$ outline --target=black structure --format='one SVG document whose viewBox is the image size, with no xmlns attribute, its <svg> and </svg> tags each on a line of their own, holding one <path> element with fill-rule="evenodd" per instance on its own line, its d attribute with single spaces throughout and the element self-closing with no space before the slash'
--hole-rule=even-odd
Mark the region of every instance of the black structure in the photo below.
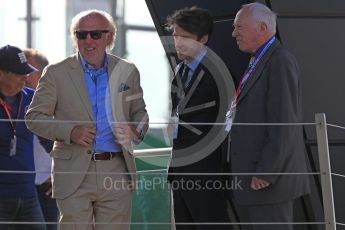
<svg viewBox="0 0 345 230">
<path fill-rule="evenodd" d="M 345 84 L 343 59 L 345 35 L 345 2 L 340 0 L 331 0 L 327 1 L 317 0 L 305 0 L 301 1 L 295 0 L 288 1 L 280 0 L 269 1 L 273 10 L 278 13 L 278 27 L 282 43 L 294 53 L 299 62 L 301 68 L 303 84 L 303 110 L 304 122 L 313 122 L 315 113 L 325 113 L 329 124 L 345 125 L 345 110 L 342 99 L 345 98 L 345 93 L 344 89 Z M 328 133 L 332 173 L 345 175 L 345 156 L 344 152 L 345 146 L 345 131 L 328 126 Z M 345 223 L 345 199 L 343 193 L 345 190 L 345 179 L 337 176 L 333 176 L 333 187 L 336 217 L 336 221 L 340 223 Z M 309 157 L 311 165 L 316 172 L 319 172 L 317 152 L 315 127 L 311 126 L 305 126 L 304 128 Z M 337 230 L 345 229 L 344 226 L 338 225 Z M 320 214 L 319 209 L 314 209 L 315 214 Z M 318 186 L 318 177 L 315 181 Z M 317 215 L 319 221 L 321 215 Z M 319 186 L 315 189 L 319 191 Z"/>
<path fill-rule="evenodd" d="M 242 76 L 242 74 L 248 63 L 249 56 L 242 53 L 237 49 L 236 41 L 231 37 L 233 20 L 237 12 L 241 5 L 250 2 L 246 0 L 229 1 L 225 0 L 217 0 L 217 5 L 208 0 L 182 0 L 170 1 L 146 0 L 149 9 L 159 35 L 162 36 L 167 36 L 172 35 L 163 28 L 166 22 L 166 17 L 174 12 L 175 10 L 196 5 L 209 10 L 214 20 L 214 29 L 208 45 L 224 62 L 228 66 L 229 70 L 234 78 L 236 84 L 238 79 Z M 175 54 L 170 54 L 168 50 L 167 54 L 170 62 L 170 56 Z"/>
<path fill-rule="evenodd" d="M 343 62 L 345 58 L 345 1 L 341 0 L 288 0 L 259 0 L 278 14 L 277 31 L 277 37 L 296 57 L 300 66 L 303 85 L 303 118 L 305 123 L 314 123 L 314 114 L 319 113 L 326 113 L 328 124 L 334 124 L 345 126 L 345 108 L 343 100 L 345 96 L 345 66 Z M 214 31 L 208 45 L 222 59 L 232 75 L 233 81 L 236 86 L 248 62 L 249 57 L 238 50 L 235 40 L 231 37 L 233 21 L 236 13 L 243 4 L 254 2 L 249 0 L 172 0 L 168 1 L 156 0 L 146 0 L 149 9 L 159 35 L 164 36 L 170 35 L 164 28 L 166 17 L 178 9 L 195 5 L 209 10 L 214 20 Z M 312 188 L 312 194 L 302 198 L 295 204 L 295 222 L 323 222 L 322 195 L 318 176 L 311 176 Z M 330 148 L 331 168 L 334 173 L 345 175 L 345 130 L 328 127 L 328 133 Z M 312 172 L 319 172 L 315 126 L 304 126 L 306 149 L 306 156 L 309 160 L 309 165 Z M 345 192 L 345 178 L 333 176 L 333 188 L 335 201 L 336 221 L 340 223 L 345 223 L 345 199 L 342 192 Z M 324 230 L 324 225 L 295 225 L 294 230 Z M 173 70 L 178 58 L 171 51 L 172 47 L 164 47 Z M 345 229 L 345 226 L 338 225 L 337 230 Z"/>
</svg>

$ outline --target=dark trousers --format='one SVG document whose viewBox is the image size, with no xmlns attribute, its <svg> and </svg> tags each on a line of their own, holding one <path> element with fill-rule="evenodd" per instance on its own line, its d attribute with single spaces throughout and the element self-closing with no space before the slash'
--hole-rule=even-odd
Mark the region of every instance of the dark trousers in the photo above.
<svg viewBox="0 0 345 230">
<path fill-rule="evenodd" d="M 226 208 L 226 200 L 222 196 L 221 192 L 213 191 L 208 191 L 206 194 L 205 191 L 192 192 L 186 196 L 181 193 L 185 194 L 189 192 L 178 190 L 180 189 L 174 190 L 173 188 L 173 198 L 174 214 L 176 226 L 176 230 L 231 230 L 232 226 L 227 225 L 230 223 Z M 220 223 L 228 223 L 224 225 L 221 225 Z M 181 224 L 186 223 L 188 224 Z M 205 224 L 210 223 L 212 224 Z"/>
<path fill-rule="evenodd" d="M 32 223 L 26 224 L 5 224 L 1 223 L 2 222 L 44 222 L 43 216 L 37 197 L 31 197 L 29 198 L 0 198 L 0 227 L 1 230 L 44 230 L 46 229 L 45 225 Z"/>
<path fill-rule="evenodd" d="M 290 202 L 285 202 L 281 203 L 266 205 L 245 206 L 239 205 L 237 207 L 237 213 L 239 217 L 241 223 L 262 223 L 260 224 L 255 224 L 241 225 L 241 230 L 293 230 L 293 225 L 288 223 L 293 223 L 293 201 L 288 201 Z M 263 224 L 266 223 L 275 223 L 273 222 L 286 223 L 284 224 Z"/>
<path fill-rule="evenodd" d="M 193 224 L 194 221 L 190 212 L 183 198 L 179 192 L 175 190 L 175 192 L 173 189 L 173 198 L 174 214 L 176 225 L 176 230 L 197 230 L 196 225 L 182 225 L 182 223 L 189 223 Z"/>
<path fill-rule="evenodd" d="M 56 230 L 57 228 L 59 215 L 59 211 L 56 202 L 56 200 L 45 194 L 48 190 L 50 186 L 50 185 L 44 183 L 41 185 L 36 185 L 36 188 L 41 209 L 42 210 L 45 221 L 46 222 L 55 222 L 56 224 L 47 224 L 46 227 L 47 230 Z"/>
</svg>

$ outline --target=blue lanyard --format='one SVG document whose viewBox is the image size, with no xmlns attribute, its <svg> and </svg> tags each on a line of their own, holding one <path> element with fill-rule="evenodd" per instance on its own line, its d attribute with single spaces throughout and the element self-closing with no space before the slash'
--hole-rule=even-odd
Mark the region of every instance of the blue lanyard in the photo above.
<svg viewBox="0 0 345 230">
<path fill-rule="evenodd" d="M 257 65 L 262 57 L 266 52 L 269 48 L 274 42 L 276 39 L 276 37 L 272 37 L 268 43 L 265 46 L 259 54 L 257 58 L 255 60 L 253 64 L 245 74 L 242 78 L 242 79 L 236 93 L 237 94 L 236 97 L 238 97 L 239 96 L 241 91 L 243 87 L 245 82 L 247 81 L 251 74 L 254 70 Z"/>
</svg>

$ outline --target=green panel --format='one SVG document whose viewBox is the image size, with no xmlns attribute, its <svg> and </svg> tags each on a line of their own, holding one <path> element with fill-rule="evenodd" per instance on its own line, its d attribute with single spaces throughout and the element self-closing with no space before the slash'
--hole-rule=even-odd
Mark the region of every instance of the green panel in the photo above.
<svg viewBox="0 0 345 230">
<path fill-rule="evenodd" d="M 152 157 L 140 157 L 136 158 L 136 164 L 138 172 L 138 176 L 137 191 L 133 194 L 132 223 L 131 230 L 171 230 L 171 225 L 169 224 L 171 220 L 170 193 L 167 188 L 166 169 L 169 158 L 169 156 L 154 156 Z M 150 172 L 146 170 L 159 170 L 156 172 Z"/>
<path fill-rule="evenodd" d="M 141 149 L 160 148 L 172 147 L 172 142 L 170 137 L 168 137 L 166 133 L 163 130 L 163 129 L 154 128 L 150 128 L 146 134 L 142 143 L 136 146 L 134 146 L 136 150 L 137 149 Z"/>
<path fill-rule="evenodd" d="M 136 158 L 136 166 L 138 171 L 149 170 L 167 169 L 167 165 L 170 158 L 170 156 L 157 156 L 153 157 L 140 157 Z"/>
<path fill-rule="evenodd" d="M 137 190 L 133 195 L 132 223 L 131 230 L 170 230 L 171 228 L 170 223 L 171 219 L 170 206 L 170 194 L 168 190 L 167 185 L 166 174 L 159 173 L 161 174 L 138 174 L 138 186 Z M 162 222 L 162 225 L 158 224 Z"/>
</svg>

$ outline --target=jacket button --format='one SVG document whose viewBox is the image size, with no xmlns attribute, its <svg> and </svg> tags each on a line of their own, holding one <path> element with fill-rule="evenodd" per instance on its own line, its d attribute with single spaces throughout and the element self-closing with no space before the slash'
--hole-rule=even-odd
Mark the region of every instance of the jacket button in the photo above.
<svg viewBox="0 0 345 230">
<path fill-rule="evenodd" d="M 91 154 L 92 153 L 91 150 L 87 150 L 87 154 Z"/>
</svg>

